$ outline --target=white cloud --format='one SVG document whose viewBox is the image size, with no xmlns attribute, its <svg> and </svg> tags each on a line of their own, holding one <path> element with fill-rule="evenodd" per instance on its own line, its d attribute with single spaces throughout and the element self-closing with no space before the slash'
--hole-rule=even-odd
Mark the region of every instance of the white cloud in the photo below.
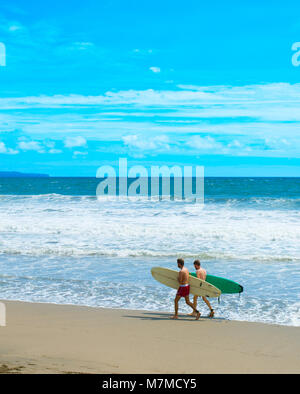
<svg viewBox="0 0 300 394">
<path fill-rule="evenodd" d="M 240 141 L 236 140 L 234 140 L 227 145 L 230 148 L 239 148 L 243 147 L 243 145 Z"/>
<path fill-rule="evenodd" d="M 69 49 L 76 50 L 86 50 L 91 48 L 95 46 L 94 45 L 92 42 L 74 42 L 69 48 Z"/>
<path fill-rule="evenodd" d="M 9 148 L 8 149 L 4 143 L 0 141 L 0 154 L 18 154 L 19 152 L 19 151 Z"/>
<path fill-rule="evenodd" d="M 146 55 L 148 54 L 152 54 L 153 52 L 153 50 L 151 49 L 144 49 L 134 48 L 132 52 L 136 54 Z"/>
<path fill-rule="evenodd" d="M 299 106 L 300 102 L 300 84 L 276 83 L 278 84 L 253 85 L 236 87 L 226 86 L 210 86 L 202 87 L 178 85 L 179 90 L 132 90 L 113 92 L 109 91 L 102 95 L 96 96 L 70 95 L 36 96 L 5 98 L 0 98 L 0 105 L 2 109 L 50 108 L 56 108 L 70 106 L 121 105 L 134 105 L 142 107 L 149 107 L 155 105 L 159 105 L 165 108 L 176 106 L 180 114 L 187 116 L 217 116 L 221 117 L 244 116 L 255 116 L 262 119 L 283 120 L 300 120 Z M 159 72 L 159 68 L 151 67 L 153 72 Z"/>
<path fill-rule="evenodd" d="M 149 70 L 150 70 L 154 73 L 160 73 L 161 71 L 160 67 L 150 67 Z"/>
<path fill-rule="evenodd" d="M 17 23 L 13 24 L 11 24 L 8 28 L 9 31 L 12 32 L 19 31 L 17 30 L 22 30 L 23 28 L 23 26 L 21 24 Z"/>
<path fill-rule="evenodd" d="M 78 136 L 76 137 L 67 137 L 64 142 L 65 147 L 69 148 L 76 147 L 81 147 L 86 146 L 86 140 L 84 137 Z"/>
<path fill-rule="evenodd" d="M 56 147 L 50 143 L 47 146 L 45 138 L 63 140 L 67 148 L 87 146 L 86 138 L 95 141 L 111 141 L 119 143 L 119 147 L 139 155 L 144 151 L 152 153 L 156 150 L 167 152 L 171 147 L 193 152 L 197 149 L 221 154 L 272 155 L 278 157 L 300 157 L 300 84 L 277 83 L 273 84 L 241 86 L 197 86 L 179 85 L 177 90 L 133 90 L 110 92 L 97 96 L 65 95 L 7 98 L 0 98 L 0 130 L 7 132 L 14 130 L 21 130 L 33 140 L 44 140 L 43 145 L 47 151 Z M 55 108 L 67 109 L 62 115 Z M 30 111 L 37 108 L 41 109 L 38 113 Z M 79 134 L 86 137 L 75 137 Z M 68 130 L 67 138 L 64 130 Z"/>
<path fill-rule="evenodd" d="M 0 153 L 6 153 L 6 149 L 7 151 L 5 144 L 2 142 L 0 142 Z"/>
<path fill-rule="evenodd" d="M 53 148 L 49 150 L 49 153 L 52 154 L 58 154 L 62 153 L 62 150 L 58 149 L 53 149 Z"/>
<path fill-rule="evenodd" d="M 35 141 L 20 141 L 18 145 L 19 149 L 23 150 L 24 151 L 36 151 L 40 153 L 44 153 L 44 150 L 40 143 L 41 142 Z"/>
<path fill-rule="evenodd" d="M 125 145 L 131 148 L 134 148 L 146 151 L 157 150 L 169 150 L 170 148 L 169 141 L 170 143 L 168 136 L 162 135 L 151 137 L 147 137 L 140 135 L 127 135 L 122 138 Z"/>
<path fill-rule="evenodd" d="M 223 145 L 215 140 L 215 139 L 209 136 L 201 137 L 203 136 L 196 135 L 190 138 L 189 138 L 185 145 L 187 145 L 192 148 L 195 149 L 203 150 L 208 151 L 206 150 L 222 149 Z"/>
</svg>

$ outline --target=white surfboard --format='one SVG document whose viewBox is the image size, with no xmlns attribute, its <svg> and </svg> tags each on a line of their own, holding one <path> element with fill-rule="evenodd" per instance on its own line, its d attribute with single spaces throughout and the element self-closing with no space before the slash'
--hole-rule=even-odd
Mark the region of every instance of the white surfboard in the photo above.
<svg viewBox="0 0 300 394">
<path fill-rule="evenodd" d="M 221 293 L 219 289 L 205 281 L 195 277 L 189 276 L 190 292 L 191 294 L 199 296 L 214 297 L 219 297 Z M 179 272 L 171 269 L 159 267 L 152 267 L 151 272 L 152 276 L 159 282 L 165 285 L 174 289 L 179 289 L 179 284 L 178 280 Z"/>
</svg>

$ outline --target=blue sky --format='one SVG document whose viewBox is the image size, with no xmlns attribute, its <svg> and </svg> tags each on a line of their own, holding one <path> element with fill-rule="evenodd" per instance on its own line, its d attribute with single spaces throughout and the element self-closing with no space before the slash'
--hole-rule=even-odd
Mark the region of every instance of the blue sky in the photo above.
<svg viewBox="0 0 300 394">
<path fill-rule="evenodd" d="M 300 41 L 300 4 L 295 1 L 220 1 L 132 1 L 100 0 L 94 1 L 15 1 L 0 5 L 0 42 L 6 47 L 6 66 L 0 66 L 0 153 L 1 171 L 45 172 L 55 176 L 94 176 L 99 165 L 117 162 L 119 157 L 128 157 L 128 164 L 192 164 L 204 165 L 206 176 L 300 176 L 300 68 L 292 65 L 292 44 Z"/>
</svg>

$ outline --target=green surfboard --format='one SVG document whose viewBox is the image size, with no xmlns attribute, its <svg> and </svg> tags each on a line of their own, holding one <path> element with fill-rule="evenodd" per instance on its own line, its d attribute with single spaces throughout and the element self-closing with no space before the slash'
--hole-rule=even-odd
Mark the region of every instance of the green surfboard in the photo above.
<svg viewBox="0 0 300 394">
<path fill-rule="evenodd" d="M 230 294 L 239 293 L 243 292 L 243 286 L 242 286 L 235 282 L 231 280 L 220 277 L 219 277 L 212 275 L 207 275 L 206 280 L 209 283 L 213 285 L 219 289 L 224 294 Z M 189 274 L 196 277 L 196 273 L 191 273 Z"/>
</svg>

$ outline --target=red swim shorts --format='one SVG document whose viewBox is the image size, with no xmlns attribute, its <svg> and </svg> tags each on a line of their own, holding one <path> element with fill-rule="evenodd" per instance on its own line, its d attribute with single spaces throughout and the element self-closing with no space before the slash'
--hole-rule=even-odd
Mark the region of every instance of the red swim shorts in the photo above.
<svg viewBox="0 0 300 394">
<path fill-rule="evenodd" d="M 189 295 L 190 291 L 190 285 L 186 285 L 188 286 L 180 286 L 177 292 L 177 296 L 185 297 Z"/>
</svg>

